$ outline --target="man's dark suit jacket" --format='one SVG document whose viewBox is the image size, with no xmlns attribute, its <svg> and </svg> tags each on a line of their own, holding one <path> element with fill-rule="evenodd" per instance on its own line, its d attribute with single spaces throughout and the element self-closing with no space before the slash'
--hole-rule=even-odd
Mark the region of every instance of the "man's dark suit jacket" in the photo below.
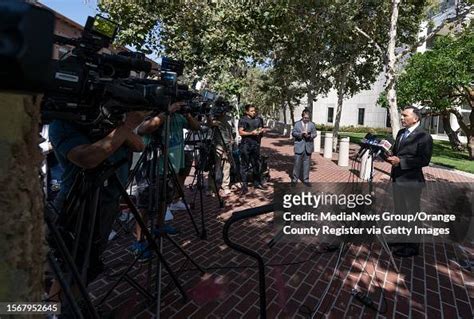
<svg viewBox="0 0 474 319">
<path fill-rule="evenodd" d="M 393 150 L 393 155 L 400 158 L 400 162 L 399 166 L 392 166 L 391 176 L 393 181 L 398 182 L 425 182 L 424 176 L 422 171 L 422 167 L 428 166 L 430 162 L 432 154 L 433 142 L 432 137 L 419 126 L 402 141 L 400 140 L 406 129 L 403 129 L 398 132 L 395 144 Z"/>
</svg>

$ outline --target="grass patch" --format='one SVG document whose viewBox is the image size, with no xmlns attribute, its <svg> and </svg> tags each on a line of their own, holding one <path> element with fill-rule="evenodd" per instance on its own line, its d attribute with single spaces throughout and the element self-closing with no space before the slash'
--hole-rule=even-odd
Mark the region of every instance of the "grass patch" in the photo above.
<svg viewBox="0 0 474 319">
<path fill-rule="evenodd" d="M 453 151 L 448 141 L 433 140 L 433 153 L 432 157 L 431 162 L 432 163 L 467 172 L 474 173 L 474 161 L 469 161 L 468 151 L 461 152 Z M 359 143 L 366 134 L 366 133 L 341 132 L 340 135 L 342 137 L 350 137 L 350 141 L 354 143 Z M 386 134 L 378 134 L 379 138 Z"/>
</svg>

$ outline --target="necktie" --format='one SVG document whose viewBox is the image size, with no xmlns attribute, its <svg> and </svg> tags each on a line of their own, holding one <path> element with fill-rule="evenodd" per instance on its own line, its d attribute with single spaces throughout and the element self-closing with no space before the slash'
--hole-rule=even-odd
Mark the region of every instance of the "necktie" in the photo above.
<svg viewBox="0 0 474 319">
<path fill-rule="evenodd" d="M 408 136 L 410 132 L 409 131 L 407 128 L 404 133 L 402 135 L 400 141 L 404 141 Z"/>
</svg>

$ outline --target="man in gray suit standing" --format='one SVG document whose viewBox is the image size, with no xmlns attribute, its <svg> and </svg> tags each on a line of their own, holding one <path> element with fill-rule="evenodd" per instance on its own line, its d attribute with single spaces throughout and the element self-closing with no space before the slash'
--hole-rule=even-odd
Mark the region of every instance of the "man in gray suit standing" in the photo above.
<svg viewBox="0 0 474 319">
<path fill-rule="evenodd" d="M 309 186 L 309 176 L 311 155 L 314 150 L 314 146 L 313 141 L 317 134 L 315 123 L 311 122 L 311 114 L 309 110 L 305 108 L 302 113 L 302 119 L 296 122 L 291 134 L 294 138 L 294 144 L 295 160 L 292 181 L 292 185 L 296 184 L 299 179 L 303 181 L 304 185 Z M 303 175 L 300 179 L 301 166 L 303 163 Z"/>
</svg>

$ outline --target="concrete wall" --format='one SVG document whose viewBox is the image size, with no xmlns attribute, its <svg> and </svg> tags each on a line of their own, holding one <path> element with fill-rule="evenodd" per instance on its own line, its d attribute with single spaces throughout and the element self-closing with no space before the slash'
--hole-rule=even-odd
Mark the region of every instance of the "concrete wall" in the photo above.
<svg viewBox="0 0 474 319">
<path fill-rule="evenodd" d="M 378 79 L 369 90 L 363 91 L 350 98 L 344 100 L 341 121 L 341 126 L 361 126 L 385 128 L 386 126 L 387 111 L 376 104 L 378 98 L 383 89 L 385 78 L 381 73 Z M 335 119 L 337 104 L 337 91 L 331 90 L 326 97 L 318 97 L 318 99 L 314 104 L 313 122 L 318 124 L 333 125 Z M 295 109 L 295 120 L 299 120 L 303 109 L 307 106 L 307 98 L 306 96 L 301 99 L 300 103 Z M 365 108 L 364 125 L 358 125 L 358 108 Z M 328 122 L 328 107 L 334 107 L 333 123 Z M 287 109 L 287 120 L 290 124 L 290 113 Z M 283 112 L 281 112 L 280 121 L 283 121 Z"/>
</svg>

